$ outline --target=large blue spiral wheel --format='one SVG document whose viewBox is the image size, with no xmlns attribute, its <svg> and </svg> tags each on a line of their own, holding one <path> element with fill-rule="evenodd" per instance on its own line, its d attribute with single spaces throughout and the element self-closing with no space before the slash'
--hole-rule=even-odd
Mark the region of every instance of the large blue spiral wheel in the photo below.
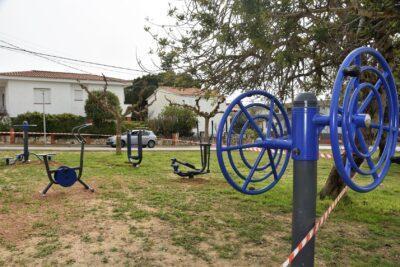
<svg viewBox="0 0 400 267">
<path fill-rule="evenodd" d="M 217 156 L 221 170 L 225 178 L 231 186 L 242 193 L 251 195 L 260 194 L 269 190 L 276 185 L 284 173 L 289 162 L 291 149 L 291 128 L 288 116 L 282 104 L 273 96 L 265 91 L 257 90 L 253 90 L 240 95 L 229 105 L 223 116 L 219 125 L 217 136 Z"/>
<path fill-rule="evenodd" d="M 333 155 L 336 167 L 344 182 L 352 189 L 359 192 L 369 192 L 381 184 L 390 167 L 390 158 L 394 155 L 397 141 L 399 116 L 397 92 L 394 79 L 389 65 L 379 52 L 371 48 L 362 47 L 352 51 L 345 59 L 338 71 L 334 85 L 330 110 L 330 135 Z M 379 156 L 379 146 L 386 136 L 384 148 Z M 362 165 L 358 164 L 356 158 L 364 160 Z M 354 174 L 358 173 L 361 179 L 355 179 Z M 341 146 L 344 150 L 346 156 L 342 156 Z"/>
</svg>

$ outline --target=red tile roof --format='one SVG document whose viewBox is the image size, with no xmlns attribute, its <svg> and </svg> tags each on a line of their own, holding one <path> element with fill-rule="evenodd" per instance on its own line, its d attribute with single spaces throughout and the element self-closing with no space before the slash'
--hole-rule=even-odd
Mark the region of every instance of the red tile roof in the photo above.
<svg viewBox="0 0 400 267">
<path fill-rule="evenodd" d="M 54 79 L 64 79 L 88 81 L 103 81 L 103 76 L 89 74 L 75 73 L 59 72 L 47 71 L 31 70 L 33 71 L 28 71 L 8 72 L 0 73 L 0 76 L 19 77 L 39 78 Z M 113 82 L 127 83 L 130 81 L 121 79 L 115 78 L 107 77 L 107 80 Z"/>
<path fill-rule="evenodd" d="M 170 93 L 185 96 L 195 96 L 204 95 L 204 91 L 198 88 L 187 88 L 169 87 L 161 86 L 159 88 Z"/>
</svg>

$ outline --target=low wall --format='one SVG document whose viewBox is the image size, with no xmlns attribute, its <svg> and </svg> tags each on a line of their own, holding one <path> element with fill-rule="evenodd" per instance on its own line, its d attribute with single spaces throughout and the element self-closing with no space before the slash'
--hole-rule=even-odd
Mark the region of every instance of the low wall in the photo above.
<svg viewBox="0 0 400 267">
<path fill-rule="evenodd" d="M 71 133 L 46 133 L 46 144 L 59 145 L 69 145 L 78 144 L 78 142 Z M 0 144 L 23 144 L 23 132 L 10 132 L 0 132 Z M 105 145 L 107 139 L 110 135 L 88 134 L 82 134 L 88 144 L 99 145 Z M 29 138 L 28 143 L 34 145 L 40 145 L 45 143 L 44 134 L 42 133 L 29 133 Z"/>
</svg>

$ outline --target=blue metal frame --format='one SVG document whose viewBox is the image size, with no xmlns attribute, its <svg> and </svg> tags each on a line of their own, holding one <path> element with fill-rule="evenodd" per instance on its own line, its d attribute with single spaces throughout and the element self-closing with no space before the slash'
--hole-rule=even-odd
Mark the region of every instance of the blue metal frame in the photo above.
<svg viewBox="0 0 400 267">
<path fill-rule="evenodd" d="M 61 166 L 56 169 L 50 169 L 49 159 L 50 155 L 48 154 L 44 154 L 38 155 L 43 158 L 44 164 L 49 182 L 47 186 L 42 190 L 41 195 L 45 196 L 47 192 L 52 186 L 53 184 L 57 184 L 64 187 L 69 187 L 73 185 L 78 182 L 84 186 L 84 188 L 94 193 L 94 189 L 87 184 L 81 179 L 83 174 L 84 162 L 84 153 L 86 141 L 84 137 L 82 136 L 81 131 L 86 128 L 92 125 L 91 123 L 75 126 L 72 130 L 72 134 L 76 140 L 80 143 L 80 157 L 79 166 L 75 167 Z"/>
<path fill-rule="evenodd" d="M 390 66 L 379 52 L 371 48 L 366 47 L 362 47 L 352 51 L 345 59 L 338 71 L 334 85 L 330 112 L 329 117 L 330 136 L 333 155 L 336 167 L 340 175 L 346 184 L 355 191 L 362 192 L 367 192 L 373 190 L 382 182 L 388 171 L 390 166 L 390 158 L 394 155 L 396 144 L 396 140 L 398 133 L 398 107 L 397 92 Z M 386 143 L 383 154 L 376 166 L 370 157 L 365 158 L 370 169 L 370 172 L 362 171 L 355 163 L 353 159 L 353 152 L 357 153 L 353 148 L 348 139 L 353 139 L 353 135 L 349 137 L 347 133 L 352 134 L 353 130 L 348 131 L 350 118 L 354 111 L 346 109 L 347 106 L 342 107 L 342 111 L 339 110 L 340 105 L 339 100 L 345 78 L 344 70 L 355 63 L 358 64 L 359 59 L 364 54 L 368 54 L 375 58 L 382 68 L 383 73 L 378 69 L 374 67 L 364 66 L 360 66 L 360 72 L 372 72 L 378 76 L 379 80 L 375 85 L 368 84 L 368 87 L 376 89 L 383 88 L 388 97 L 387 97 L 389 112 L 389 125 L 384 126 L 382 122 L 377 125 L 371 125 L 371 127 L 377 127 L 381 133 L 381 127 L 387 132 Z M 367 185 L 358 185 L 352 178 L 352 171 L 365 175 L 371 174 L 375 178 L 373 182 Z M 344 140 L 343 144 L 346 152 L 346 162 L 343 163 L 340 149 L 338 128 L 340 117 L 345 118 L 345 123 L 341 122 Z M 357 110 L 358 114 L 364 112 L 376 94 L 376 90 L 372 90 L 365 100 Z M 365 143 L 359 128 L 356 129 L 358 139 L 364 154 L 370 154 L 369 149 Z M 349 94 L 357 95 L 358 91 L 352 92 L 348 85 L 345 92 L 345 99 Z M 358 82 L 358 78 L 352 78 L 355 89 L 360 88 Z M 379 109 L 382 109 L 381 99 L 377 98 Z M 380 133 L 377 140 L 378 144 L 381 137 Z M 349 108 L 354 108 L 351 104 Z M 377 169 L 381 169 L 379 173 Z"/>
<path fill-rule="evenodd" d="M 361 47 L 351 52 L 345 59 L 338 71 L 334 85 L 329 116 L 319 115 L 318 107 L 294 107 L 292 112 L 293 134 L 288 116 L 282 104 L 273 96 L 265 91 L 257 90 L 246 92 L 235 99 L 228 107 L 223 116 L 218 128 L 217 139 L 217 157 L 222 172 L 225 178 L 232 187 L 243 193 L 253 195 L 268 191 L 276 185 L 285 172 L 291 153 L 294 160 L 313 161 L 318 159 L 318 137 L 324 127 L 329 126 L 333 156 L 337 170 L 344 181 L 349 187 L 358 192 L 367 192 L 373 190 L 382 182 L 390 167 L 390 158 L 394 155 L 397 140 L 399 124 L 399 107 L 396 88 L 391 70 L 387 62 L 378 51 L 367 47 Z M 368 127 L 379 130 L 371 149 L 366 143 L 360 129 Z M 363 113 L 374 99 L 378 105 L 378 123 L 372 122 L 368 114 Z M 376 165 L 372 159 L 372 155 L 378 150 L 379 144 L 384 132 L 386 133 L 386 144 L 382 154 Z M 261 150 L 254 164 L 250 163 L 242 151 L 248 148 L 257 148 Z M 373 180 L 370 184 L 364 185 L 357 184 L 352 178 L 354 172 L 364 175 L 372 176 Z M 233 145 L 231 140 L 235 138 L 234 127 L 239 121 L 239 117 L 245 115 L 246 121 L 240 129 L 238 145 Z M 249 144 L 243 143 L 245 132 L 251 127 L 257 134 L 259 140 Z M 365 82 L 360 83 L 361 75 L 366 72 L 374 74 L 378 80 L 375 84 Z M 365 54 L 373 57 L 380 67 L 362 66 L 362 59 Z M 384 122 L 384 106 L 378 90 L 382 90 L 387 95 L 386 100 L 389 116 L 389 122 Z M 364 170 L 355 163 L 354 155 L 365 159 L 369 170 Z M 257 97 L 265 97 L 270 103 L 254 103 L 246 105 L 246 100 Z M 224 128 L 236 106 L 240 109 L 234 114 L 229 129 L 224 137 Z M 244 168 L 239 168 L 232 155 L 232 151 L 238 151 Z M 268 111 L 268 115 L 251 114 L 254 107 L 262 108 Z M 344 162 L 342 156 L 339 131 L 342 131 L 343 144 L 346 154 Z M 360 94 L 364 90 L 370 90 L 369 94 L 359 106 Z M 266 133 L 257 125 L 257 121 L 265 121 L 267 125 Z M 259 166 L 266 152 L 269 162 Z M 249 186 L 261 182 L 268 182 L 260 188 Z M 225 162 L 226 157 L 233 172 L 229 171 Z M 256 172 L 263 172 L 261 178 L 255 178 Z M 242 169 L 249 171 L 248 175 L 243 174 Z M 281 162 L 285 150 L 286 152 L 285 160 Z M 283 118 L 281 121 L 276 110 L 280 113 Z M 356 145 L 357 138 L 359 147 Z M 271 175 L 273 179 L 269 181 Z"/>
<path fill-rule="evenodd" d="M 231 103 L 228 107 L 222 118 L 218 128 L 217 139 L 217 156 L 220 167 L 225 178 L 232 187 L 241 192 L 252 195 L 263 193 L 275 186 L 283 175 L 286 168 L 289 162 L 292 142 L 285 137 L 291 135 L 291 129 L 289 119 L 282 104 L 273 96 L 265 91 L 256 90 L 242 94 Z M 261 130 L 254 120 L 253 116 L 249 113 L 248 109 L 255 106 L 251 104 L 246 106 L 241 101 L 242 99 L 260 95 L 270 99 L 269 114 L 266 136 Z M 242 113 L 247 117 L 248 122 L 257 133 L 261 140 L 251 144 L 243 144 L 242 139 L 238 145 L 231 145 L 230 141 L 232 136 L 233 125 L 237 119 Z M 249 174 L 246 176 L 243 175 L 233 162 L 231 151 L 236 150 L 242 150 L 248 148 L 255 148 L 257 147 L 262 149 L 254 164 L 251 166 Z M 257 170 L 259 164 L 266 152 L 269 158 L 271 171 L 260 178 L 253 179 L 253 176 Z M 284 129 L 281 122 L 278 118 L 276 112 L 274 111 L 275 107 L 279 109 L 283 117 L 283 122 L 287 132 L 285 133 L 282 131 L 280 136 L 271 139 L 271 129 L 273 133 L 277 127 L 272 125 L 274 117 L 280 129 Z M 237 104 L 241 110 L 235 114 L 226 137 L 226 145 L 223 147 L 224 135 L 224 128 L 230 114 Z M 229 173 L 224 160 L 224 152 L 227 152 L 227 156 L 230 164 L 235 173 L 239 176 L 241 181 L 243 181 L 242 185 L 238 184 Z M 249 183 L 257 183 L 266 181 L 273 173 L 273 179 L 259 189 L 248 187 Z M 279 160 L 275 161 L 277 153 L 272 154 L 272 149 L 278 150 L 283 154 L 286 149 L 285 159 L 281 165 L 281 156 L 277 156 Z M 243 134 L 240 134 L 241 138 L 243 138 Z M 244 124 L 243 127 L 249 127 Z"/>
<path fill-rule="evenodd" d="M 21 162 L 26 163 L 30 162 L 30 155 L 34 155 L 37 158 L 42 161 L 44 159 L 35 153 L 29 151 L 29 131 L 30 127 L 35 127 L 38 125 L 32 125 L 30 124 L 26 121 L 24 121 L 22 125 L 14 125 L 14 127 L 21 127 L 23 131 L 23 152 L 19 154 L 18 154 L 14 157 L 6 157 L 5 160 L 5 164 L 8 165 L 12 165 L 18 163 L 16 162 Z M 51 158 L 49 155 L 49 160 L 53 160 L 52 159 L 55 154 L 52 154 Z"/>
</svg>

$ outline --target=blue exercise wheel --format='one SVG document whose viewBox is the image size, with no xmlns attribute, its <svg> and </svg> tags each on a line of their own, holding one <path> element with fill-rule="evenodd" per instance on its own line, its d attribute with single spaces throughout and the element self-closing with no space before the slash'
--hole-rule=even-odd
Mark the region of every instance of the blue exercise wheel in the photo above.
<svg viewBox="0 0 400 267">
<path fill-rule="evenodd" d="M 223 174 L 228 183 L 240 192 L 251 195 L 260 194 L 269 190 L 275 186 L 283 175 L 286 169 L 290 158 L 291 148 L 291 128 L 289 119 L 283 105 L 273 96 L 266 91 L 258 90 L 254 90 L 240 95 L 229 105 L 223 116 L 218 128 L 217 141 L 217 156 L 220 167 Z"/>
<path fill-rule="evenodd" d="M 339 68 L 334 85 L 330 110 L 330 118 L 329 125 L 333 156 L 337 170 L 344 181 L 349 187 L 358 192 L 369 192 L 381 184 L 390 167 L 390 159 L 395 152 L 398 134 L 399 112 L 397 92 L 393 75 L 389 65 L 379 52 L 371 48 L 362 47 L 352 51 L 345 59 Z M 358 173 L 362 179 L 355 179 L 354 174 Z M 380 147 L 383 141 L 386 137 L 384 148 Z M 357 158 L 364 164 L 357 164 Z M 342 155 L 341 147 L 345 151 Z"/>
</svg>

